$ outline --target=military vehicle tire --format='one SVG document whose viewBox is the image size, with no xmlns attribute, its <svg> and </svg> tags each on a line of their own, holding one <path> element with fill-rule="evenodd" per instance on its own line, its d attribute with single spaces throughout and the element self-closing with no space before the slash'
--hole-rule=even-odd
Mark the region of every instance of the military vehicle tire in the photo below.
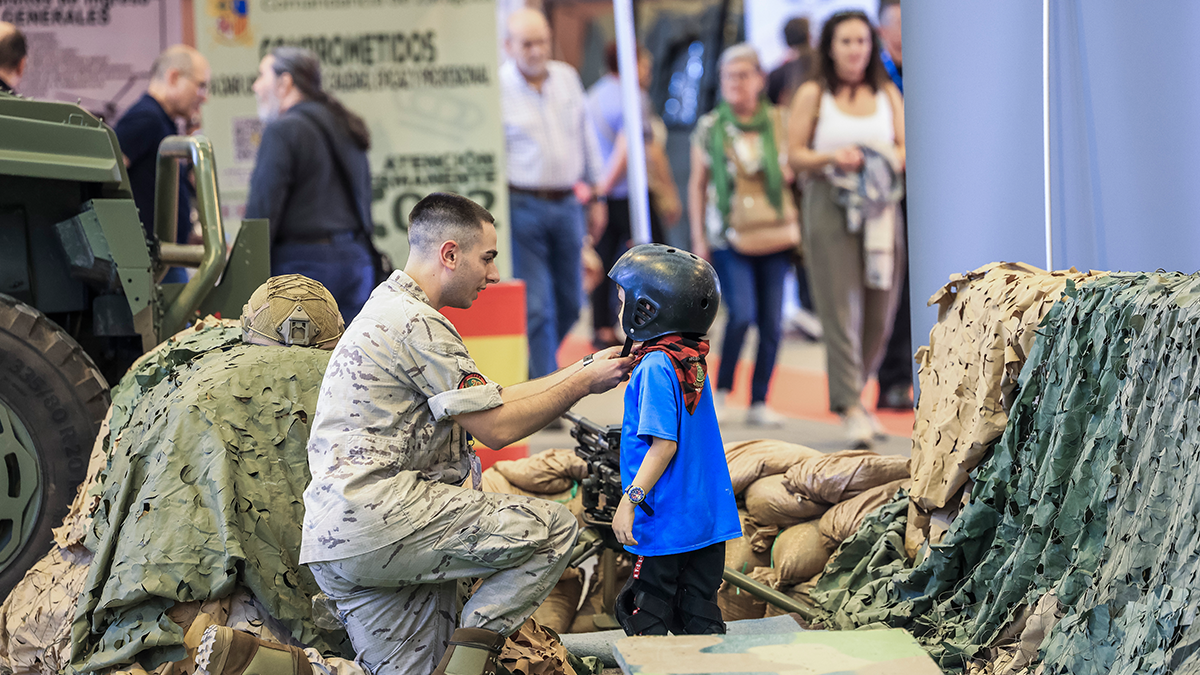
<svg viewBox="0 0 1200 675">
<path fill-rule="evenodd" d="M 0 293 L 0 600 L 6 596 L 27 571 L 51 548 L 52 529 L 60 525 L 86 472 L 92 446 L 110 401 L 108 386 L 91 358 L 85 354 L 76 341 L 36 309 Z"/>
</svg>

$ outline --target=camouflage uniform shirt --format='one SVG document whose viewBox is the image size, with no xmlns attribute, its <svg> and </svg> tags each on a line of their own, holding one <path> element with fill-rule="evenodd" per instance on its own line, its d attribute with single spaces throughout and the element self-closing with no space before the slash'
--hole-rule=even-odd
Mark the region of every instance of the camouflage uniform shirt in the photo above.
<svg viewBox="0 0 1200 675">
<path fill-rule="evenodd" d="M 451 322 L 433 308 L 417 283 L 402 271 L 397 271 L 373 293 L 338 344 L 323 379 L 308 446 L 312 481 L 304 493 L 305 511 L 301 563 L 336 560 L 372 551 L 400 540 L 427 525 L 440 509 L 429 493 L 433 482 L 460 485 L 469 475 L 478 490 L 479 462 L 467 442 L 467 434 L 451 416 L 501 406 L 501 386 L 486 379 L 479 371 Z"/>
</svg>

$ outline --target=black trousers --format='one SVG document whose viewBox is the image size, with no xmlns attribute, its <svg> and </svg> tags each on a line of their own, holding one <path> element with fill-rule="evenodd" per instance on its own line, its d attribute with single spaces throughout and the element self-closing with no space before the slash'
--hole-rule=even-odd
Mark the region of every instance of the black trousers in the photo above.
<svg viewBox="0 0 1200 675">
<path fill-rule="evenodd" d="M 716 600 L 716 594 L 722 580 L 725 557 L 725 543 L 721 542 L 695 551 L 665 556 L 636 556 L 633 573 L 617 597 L 615 611 L 616 617 L 628 635 L 705 634 L 724 634 L 726 627 Z"/>
<path fill-rule="evenodd" d="M 911 310 L 909 292 L 909 277 L 906 260 L 906 269 L 904 273 L 900 299 L 897 308 L 892 331 L 877 375 L 879 387 L 879 403 L 883 402 L 888 390 L 894 388 L 907 389 L 913 385 L 914 352 L 911 334 Z M 906 214 L 906 198 L 901 201 L 900 209 Z"/>
</svg>

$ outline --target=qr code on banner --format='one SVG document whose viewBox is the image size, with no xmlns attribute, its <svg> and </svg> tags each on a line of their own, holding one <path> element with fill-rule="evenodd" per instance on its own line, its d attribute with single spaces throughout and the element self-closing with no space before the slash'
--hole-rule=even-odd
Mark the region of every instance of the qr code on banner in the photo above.
<svg viewBox="0 0 1200 675">
<path fill-rule="evenodd" d="M 236 117 L 232 119 L 233 129 L 233 138 L 235 162 L 249 162 L 254 160 L 261 140 L 263 124 L 258 117 Z"/>
</svg>

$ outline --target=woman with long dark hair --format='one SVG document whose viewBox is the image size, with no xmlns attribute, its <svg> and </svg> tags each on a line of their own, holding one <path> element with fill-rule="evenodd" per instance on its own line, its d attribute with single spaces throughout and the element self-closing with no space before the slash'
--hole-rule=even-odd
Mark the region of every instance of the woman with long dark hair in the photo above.
<svg viewBox="0 0 1200 675">
<path fill-rule="evenodd" d="M 334 295 L 347 326 L 355 318 L 375 285 L 375 268 L 370 239 L 372 231 L 370 170 L 366 154 L 371 139 L 365 122 L 322 88 L 319 60 L 311 50 L 280 46 L 262 59 L 254 86 L 259 116 L 265 124 L 250 184 L 246 218 L 268 218 L 271 225 L 271 275 L 300 274 L 322 283 Z"/>
<path fill-rule="evenodd" d="M 867 160 L 885 159 L 897 183 L 905 161 L 903 102 L 899 91 L 887 76 L 880 58 L 881 45 L 865 14 L 853 11 L 834 14 L 824 25 L 820 39 L 818 79 L 802 85 L 793 100 L 789 125 L 790 162 L 793 169 L 805 174 L 802 205 L 805 249 L 812 295 L 823 326 L 831 410 L 841 415 L 848 439 L 855 446 L 867 448 L 881 431 L 876 419 L 862 408 L 861 397 L 866 378 L 877 369 L 891 329 L 900 288 L 905 253 L 902 215 L 894 203 L 877 209 L 872 220 L 848 216 L 846 189 L 835 186 L 863 171 Z"/>
</svg>

